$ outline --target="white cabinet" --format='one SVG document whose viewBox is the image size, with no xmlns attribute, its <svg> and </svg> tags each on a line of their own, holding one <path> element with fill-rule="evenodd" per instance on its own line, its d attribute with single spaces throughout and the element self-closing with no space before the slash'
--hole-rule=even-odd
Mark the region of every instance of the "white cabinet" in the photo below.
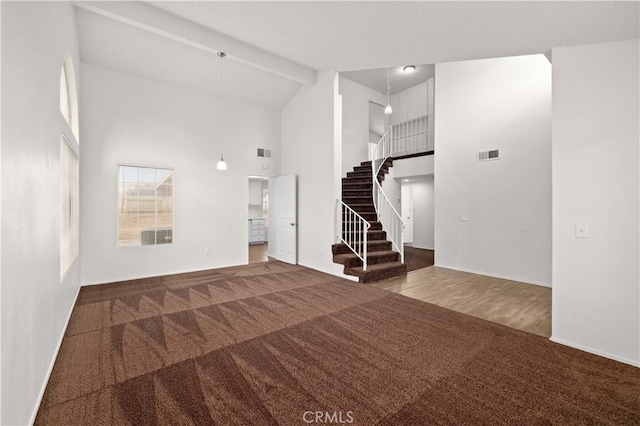
<svg viewBox="0 0 640 426">
<path fill-rule="evenodd" d="M 267 240 L 266 236 L 265 219 L 249 219 L 248 224 L 248 228 L 249 244 L 263 244 Z"/>
<path fill-rule="evenodd" d="M 249 181 L 249 205 L 255 206 L 259 205 L 260 207 L 262 204 L 262 182 L 259 180 L 255 180 L 253 179 Z"/>
</svg>

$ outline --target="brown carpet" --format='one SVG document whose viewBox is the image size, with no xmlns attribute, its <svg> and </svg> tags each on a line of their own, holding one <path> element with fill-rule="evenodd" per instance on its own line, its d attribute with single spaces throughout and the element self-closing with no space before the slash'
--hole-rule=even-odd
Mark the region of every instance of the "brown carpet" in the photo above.
<svg viewBox="0 0 640 426">
<path fill-rule="evenodd" d="M 299 266 L 270 262 L 253 265 L 82 288 L 35 424 L 94 425 L 104 424 L 303 425 L 319 411 L 321 420 L 352 420 L 355 425 L 376 425 L 617 424 L 640 425 L 640 369 L 559 345 L 539 337 L 369 286 L 350 282 Z"/>
<path fill-rule="evenodd" d="M 435 265 L 434 264 L 434 250 L 422 249 L 404 245 L 404 260 L 407 267 L 407 272 L 412 271 Z"/>
</svg>

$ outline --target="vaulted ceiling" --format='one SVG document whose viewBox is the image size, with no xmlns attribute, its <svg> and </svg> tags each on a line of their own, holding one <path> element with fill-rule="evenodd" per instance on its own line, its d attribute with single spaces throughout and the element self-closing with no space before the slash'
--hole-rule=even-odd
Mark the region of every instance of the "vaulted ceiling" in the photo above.
<svg viewBox="0 0 640 426">
<path fill-rule="evenodd" d="M 639 38 L 639 2 L 457 2 L 404 2 L 392 1 L 370 2 L 334 2 L 320 1 L 298 2 L 232 2 L 182 1 L 178 2 L 77 2 L 77 15 L 82 61 L 215 94 L 219 83 L 219 61 L 214 52 L 221 50 L 230 54 L 224 65 L 225 95 L 250 101 L 274 108 L 282 108 L 303 84 L 312 84 L 316 70 L 356 71 L 484 58 L 543 53 L 557 47 Z M 366 73 L 352 74 L 352 79 L 380 88 L 379 71 L 374 79 Z"/>
</svg>

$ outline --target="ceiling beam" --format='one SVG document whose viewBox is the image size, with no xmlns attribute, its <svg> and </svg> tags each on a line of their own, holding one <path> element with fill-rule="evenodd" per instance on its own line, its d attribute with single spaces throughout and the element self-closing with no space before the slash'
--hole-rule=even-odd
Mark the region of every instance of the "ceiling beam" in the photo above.
<svg viewBox="0 0 640 426">
<path fill-rule="evenodd" d="M 152 6 L 141 2 L 73 2 L 76 7 L 186 45 L 215 55 L 222 50 L 227 54 L 226 59 L 238 62 L 304 85 L 314 85 L 316 81 L 316 71 L 282 57 L 263 50 Z"/>
</svg>

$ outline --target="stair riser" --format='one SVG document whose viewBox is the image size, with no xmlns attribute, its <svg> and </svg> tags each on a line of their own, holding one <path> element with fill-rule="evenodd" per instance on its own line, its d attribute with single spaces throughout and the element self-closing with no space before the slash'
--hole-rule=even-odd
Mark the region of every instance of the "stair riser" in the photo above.
<svg viewBox="0 0 640 426">
<path fill-rule="evenodd" d="M 350 177 L 344 178 L 342 179 L 343 185 L 346 183 L 350 183 L 354 184 L 358 183 L 362 184 L 362 183 L 366 184 L 367 182 L 370 186 L 372 183 L 372 179 L 369 175 L 369 177 Z"/>
<path fill-rule="evenodd" d="M 367 252 L 383 251 L 388 251 L 392 249 L 391 242 L 369 241 L 367 245 L 368 247 Z M 332 247 L 332 255 L 351 253 L 352 251 L 344 244 L 334 244 Z M 355 245 L 356 250 L 359 250 L 361 245 Z"/>
<path fill-rule="evenodd" d="M 371 174 L 372 173 L 372 169 L 371 165 L 367 165 L 369 166 L 358 166 L 354 167 L 353 172 L 358 173 L 367 173 Z"/>
<path fill-rule="evenodd" d="M 382 225 L 380 222 L 374 221 L 369 221 L 369 224 L 372 226 L 368 229 L 371 231 L 382 230 Z M 348 226 L 348 222 L 344 221 L 343 222 L 343 230 L 347 229 Z"/>
<path fill-rule="evenodd" d="M 372 174 L 373 173 L 369 170 L 370 171 L 356 172 L 347 172 L 347 178 L 371 178 Z"/>
<path fill-rule="evenodd" d="M 380 264 L 385 263 L 391 262 L 395 262 L 399 261 L 399 255 L 396 251 L 395 253 L 383 256 L 373 257 L 367 257 L 367 261 L 368 265 Z M 352 268 L 361 267 L 363 264 L 362 260 L 358 258 L 353 258 L 348 260 L 345 264 L 345 268 Z"/>
<path fill-rule="evenodd" d="M 407 273 L 406 265 L 402 264 L 404 265 L 392 268 L 382 271 L 378 271 L 374 274 L 367 271 L 361 276 L 359 276 L 359 283 L 365 283 L 374 282 L 393 277 L 397 276 L 406 275 Z"/>
<path fill-rule="evenodd" d="M 371 194 L 371 188 L 367 188 L 365 189 L 343 189 L 342 192 L 342 197 L 345 198 L 350 197 L 373 198 Z"/>
<path fill-rule="evenodd" d="M 354 196 L 347 196 L 343 195 L 342 201 L 346 204 L 350 206 L 355 205 L 366 205 L 370 204 L 373 205 L 373 198 L 370 193 L 368 196 L 360 196 L 362 197 Z"/>
<path fill-rule="evenodd" d="M 386 240 L 386 232 L 382 231 L 372 231 L 374 232 L 369 231 L 367 234 L 367 241 L 382 241 Z M 360 238 L 358 232 L 350 231 L 343 231 L 342 237 L 347 241 L 349 236 L 354 239 L 356 238 Z"/>
<path fill-rule="evenodd" d="M 378 218 L 377 219 L 377 214 L 374 212 L 358 212 L 358 213 L 365 221 L 370 222 L 376 222 Z M 343 221 L 350 218 L 346 215 L 347 214 L 343 215 Z"/>
<path fill-rule="evenodd" d="M 370 193 L 372 190 L 372 184 L 370 181 L 369 183 L 365 182 L 350 183 L 346 184 L 343 181 L 342 189 L 345 190 L 368 190 Z"/>
<path fill-rule="evenodd" d="M 351 207 L 354 211 L 360 215 L 364 213 L 375 213 L 375 208 L 372 203 L 371 205 L 352 205 L 348 206 Z M 345 218 L 346 214 L 342 216 Z"/>
</svg>

